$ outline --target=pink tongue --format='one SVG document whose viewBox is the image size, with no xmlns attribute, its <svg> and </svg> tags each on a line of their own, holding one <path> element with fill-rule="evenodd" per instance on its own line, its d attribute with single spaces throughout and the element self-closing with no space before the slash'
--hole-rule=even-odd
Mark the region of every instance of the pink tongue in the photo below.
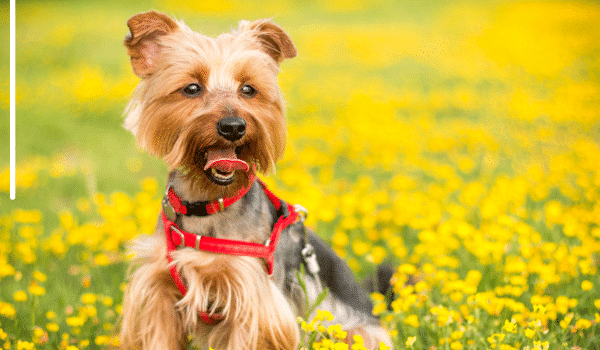
<svg viewBox="0 0 600 350">
<path fill-rule="evenodd" d="M 249 169 L 249 165 L 245 162 L 237 158 L 235 152 L 235 148 L 229 148 L 225 149 L 212 149 L 207 151 L 207 162 L 203 170 L 207 170 L 211 168 L 214 168 L 219 171 L 224 173 L 228 173 L 237 170 L 242 170 L 246 173 Z"/>
</svg>

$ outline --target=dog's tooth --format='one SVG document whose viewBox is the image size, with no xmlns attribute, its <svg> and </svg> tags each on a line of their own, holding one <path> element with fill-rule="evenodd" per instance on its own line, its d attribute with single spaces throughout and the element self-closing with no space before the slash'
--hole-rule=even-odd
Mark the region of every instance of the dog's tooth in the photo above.
<svg viewBox="0 0 600 350">
<path fill-rule="evenodd" d="M 233 177 L 234 176 L 234 172 L 232 172 L 225 174 L 219 173 L 216 169 L 212 168 L 211 169 L 212 175 L 218 178 L 223 180 L 227 180 Z"/>
</svg>

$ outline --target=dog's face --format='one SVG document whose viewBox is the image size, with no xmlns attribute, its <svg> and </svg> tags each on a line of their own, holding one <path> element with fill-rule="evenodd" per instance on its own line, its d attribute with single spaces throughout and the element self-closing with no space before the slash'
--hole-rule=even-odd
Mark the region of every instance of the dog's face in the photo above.
<svg viewBox="0 0 600 350">
<path fill-rule="evenodd" d="M 219 193 L 235 191 L 248 183 L 249 173 L 258 170 L 268 172 L 283 154 L 286 136 L 283 100 L 277 82 L 280 61 L 296 56 L 296 50 L 289 36 L 278 26 L 267 20 L 250 22 L 241 21 L 238 30 L 213 38 L 204 36 L 163 14 L 153 11 L 134 16 L 127 22 L 131 33 L 125 40 L 133 70 L 141 79 L 128 108 L 125 127 L 134 133 L 140 146 L 149 152 L 163 158 L 171 170 L 179 169 L 188 174 L 200 185 Z"/>
</svg>

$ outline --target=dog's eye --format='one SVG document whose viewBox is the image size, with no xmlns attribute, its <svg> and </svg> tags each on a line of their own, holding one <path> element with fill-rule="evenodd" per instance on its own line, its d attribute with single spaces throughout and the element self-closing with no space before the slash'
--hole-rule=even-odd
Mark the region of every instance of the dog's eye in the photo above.
<svg viewBox="0 0 600 350">
<path fill-rule="evenodd" d="M 194 97 L 202 93 L 203 89 L 202 86 L 196 83 L 192 83 L 182 89 L 183 94 L 190 97 Z"/>
<path fill-rule="evenodd" d="M 256 93 L 257 92 L 255 88 L 247 84 L 246 84 L 242 86 L 240 90 L 241 94 L 245 96 L 246 97 L 253 97 Z"/>
</svg>

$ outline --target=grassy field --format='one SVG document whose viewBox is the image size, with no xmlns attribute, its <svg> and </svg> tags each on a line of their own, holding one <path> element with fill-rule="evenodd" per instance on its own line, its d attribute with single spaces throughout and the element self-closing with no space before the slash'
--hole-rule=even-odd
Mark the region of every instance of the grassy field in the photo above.
<svg viewBox="0 0 600 350">
<path fill-rule="evenodd" d="M 127 262 L 123 247 L 132 237 L 153 232 L 166 177 L 165 165 L 137 149 L 131 135 L 121 127 L 123 110 L 138 79 L 131 71 L 122 40 L 127 33 L 125 22 L 133 14 L 154 8 L 181 18 L 194 29 L 213 36 L 236 27 L 239 20 L 272 17 L 290 33 L 300 56 L 283 64 L 279 81 L 288 104 L 289 142 L 285 157 L 277 166 L 277 174 L 264 179 L 280 197 L 309 208 L 308 223 L 347 261 L 359 279 L 365 278 L 383 261 L 397 266 L 393 280 L 395 296 L 388 309 L 383 296 L 373 293 L 374 311 L 390 331 L 397 349 L 600 349 L 600 79 L 600 6 L 598 2 L 560 1 L 460 1 L 456 3 L 378 0 L 329 0 L 313 4 L 297 1 L 157 1 L 149 2 L 111 2 L 17 1 L 17 200 L 9 201 L 8 136 L 8 44 L 0 46 L 0 136 L 0 347 L 7 349 L 102 349 L 118 344 L 116 324 L 121 308 Z M 322 326 L 324 314 L 313 320 L 299 320 L 303 332 L 321 337 L 304 346 L 309 349 L 344 349 L 339 330 Z M 0 32 L 8 39 L 8 3 L 2 2 Z M 350 348 L 360 350 L 360 339 Z"/>
</svg>

